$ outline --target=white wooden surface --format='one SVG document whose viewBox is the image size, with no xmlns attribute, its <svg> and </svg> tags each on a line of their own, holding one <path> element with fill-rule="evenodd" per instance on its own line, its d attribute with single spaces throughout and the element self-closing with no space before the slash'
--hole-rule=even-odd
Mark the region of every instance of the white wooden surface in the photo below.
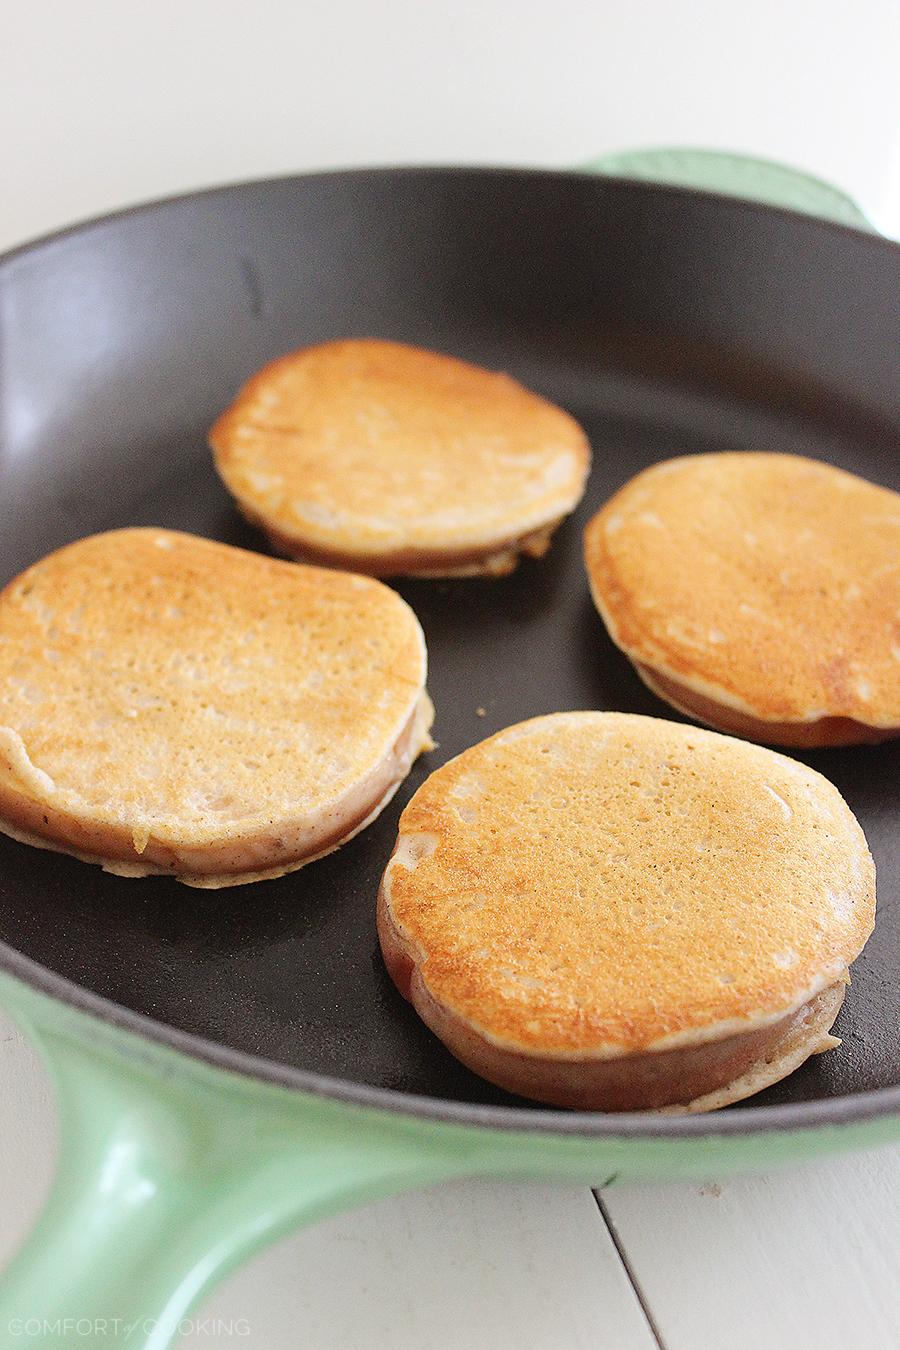
<svg viewBox="0 0 900 1350">
<path fill-rule="evenodd" d="M 563 164 L 634 145 L 705 144 L 781 158 L 826 176 L 853 193 L 886 231 L 900 234 L 900 9 L 895 0 L 759 0 L 751 6 L 696 0 L 689 6 L 654 0 L 629 5 L 570 0 L 304 0 L 79 0 L 6 0 L 0 54 L 0 165 L 4 187 L 0 248 L 107 208 L 224 180 L 353 163 L 466 161 Z M 604 1193 L 602 1212 L 587 1189 L 458 1184 L 380 1203 L 287 1239 L 233 1276 L 203 1307 L 184 1347 L 235 1345 L 253 1350 L 625 1350 L 896 1350 L 900 1343 L 900 1150 L 884 1150 L 776 1175 L 691 1186 L 624 1188 Z M 38 1209 L 52 1172 L 56 1118 L 43 1076 L 26 1046 L 0 1018 L 0 1263 L 14 1249 Z"/>
<path fill-rule="evenodd" d="M 657 1345 L 589 1189 L 459 1182 L 382 1202 L 296 1235 L 234 1277 L 206 1304 L 205 1314 L 227 1325 L 242 1312 L 249 1320 L 258 1350 L 295 1350 L 299 1344 L 322 1350 L 423 1350 L 650 1350 Z M 200 1329 L 182 1339 L 185 1349 L 199 1350 L 205 1339 Z"/>
<path fill-rule="evenodd" d="M 706 1346 L 736 1350 L 879 1350 L 900 1347 L 900 1148 L 887 1148 L 771 1175 L 692 1186 L 623 1188 L 604 1193 L 604 1206 L 667 1350 L 692 1350 Z"/>
</svg>

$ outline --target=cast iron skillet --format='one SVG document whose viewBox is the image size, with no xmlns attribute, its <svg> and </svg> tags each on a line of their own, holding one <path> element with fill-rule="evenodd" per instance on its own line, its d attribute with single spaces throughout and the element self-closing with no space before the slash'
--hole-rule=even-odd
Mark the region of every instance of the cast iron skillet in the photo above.
<svg viewBox="0 0 900 1350">
<path fill-rule="evenodd" d="M 900 485 L 896 370 L 900 249 L 875 237 L 778 210 L 688 191 L 571 174 L 491 170 L 422 169 L 341 173 L 249 184 L 172 200 L 89 224 L 11 254 L 1 263 L 4 440 L 0 449 L 0 581 L 52 549 L 92 531 L 152 522 L 263 551 L 263 538 L 239 519 L 212 469 L 205 432 L 243 380 L 266 360 L 299 345 L 352 334 L 399 338 L 506 370 L 571 411 L 586 427 L 596 457 L 586 500 L 544 559 L 503 580 L 400 584 L 426 629 L 439 748 L 422 759 L 379 822 L 334 855 L 280 881 L 205 894 L 164 879 L 132 881 L 0 838 L 0 964 L 49 992 L 233 1070 L 349 1100 L 486 1125 L 600 1135 L 625 1132 L 622 1118 L 539 1110 L 486 1084 L 458 1065 L 395 992 L 381 965 L 374 929 L 374 897 L 404 803 L 432 769 L 481 737 L 520 719 L 553 710 L 596 707 L 678 717 L 645 689 L 608 639 L 589 600 L 579 538 L 586 518 L 634 472 L 664 456 L 725 448 L 778 449 L 814 455 L 897 489 Z M 626 1133 L 716 1133 L 845 1121 L 900 1108 L 900 982 L 896 977 L 900 744 L 798 755 L 834 780 L 863 824 L 878 866 L 881 898 L 876 932 L 859 961 L 837 1028 L 845 1043 L 747 1104 L 705 1119 L 630 1120 Z"/>
</svg>

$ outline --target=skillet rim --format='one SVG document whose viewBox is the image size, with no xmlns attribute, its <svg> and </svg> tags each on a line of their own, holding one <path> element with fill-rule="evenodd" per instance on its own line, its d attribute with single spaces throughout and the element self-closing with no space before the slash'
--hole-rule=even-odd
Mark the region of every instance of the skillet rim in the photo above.
<svg viewBox="0 0 900 1350">
<path fill-rule="evenodd" d="M 572 1112 L 458 1102 L 372 1086 L 296 1068 L 174 1028 L 92 992 L 0 941 L 0 969 L 42 994 L 118 1028 L 216 1068 L 271 1085 L 355 1106 L 436 1122 L 508 1131 L 588 1138 L 665 1139 L 752 1135 L 828 1126 L 847 1126 L 900 1112 L 900 1084 L 841 1096 L 762 1107 L 734 1106 L 727 1111 L 695 1116 L 648 1116 L 637 1113 Z M 900 241 L 835 221 L 726 194 L 593 172 L 549 167 L 437 164 L 408 164 L 321 170 L 234 181 L 147 200 L 88 218 L 31 239 L 0 253 L 0 274 L 22 259 L 91 230 L 204 198 L 294 183 L 403 176 L 481 177 L 580 180 L 645 196 L 701 197 L 722 208 L 771 215 L 857 238 L 869 246 L 900 258 Z"/>
<path fill-rule="evenodd" d="M 89 216 L 69 225 L 50 230 L 0 252 L 0 273 L 8 265 L 31 253 L 104 225 L 120 222 L 164 208 L 238 191 L 316 181 L 374 178 L 399 175 L 414 177 L 436 175 L 455 178 L 467 176 L 503 178 L 559 179 L 568 182 L 574 179 L 593 184 L 599 189 L 610 186 L 639 195 L 705 199 L 717 205 L 801 222 L 833 232 L 851 236 L 900 256 L 900 241 L 880 233 L 828 219 L 789 207 L 777 206 L 724 193 L 597 172 L 589 169 L 571 169 L 549 166 L 436 163 L 382 164 L 317 170 L 227 181 L 197 189 L 141 200 L 127 206 Z"/>
<path fill-rule="evenodd" d="M 0 941 L 0 968 L 42 994 L 99 1020 L 208 1065 L 275 1086 L 351 1105 L 440 1123 L 459 1124 L 503 1131 L 589 1138 L 667 1139 L 766 1134 L 826 1126 L 846 1126 L 900 1113 L 900 1085 L 805 1102 L 759 1107 L 735 1106 L 724 1112 L 677 1116 L 653 1116 L 636 1113 L 573 1112 L 461 1102 L 361 1084 L 297 1068 L 231 1048 L 132 1011 L 61 976 Z"/>
</svg>

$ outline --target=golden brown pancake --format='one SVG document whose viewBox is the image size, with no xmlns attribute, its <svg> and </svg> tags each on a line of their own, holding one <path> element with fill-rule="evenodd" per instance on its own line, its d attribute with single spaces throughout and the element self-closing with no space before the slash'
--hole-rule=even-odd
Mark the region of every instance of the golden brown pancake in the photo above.
<svg viewBox="0 0 900 1350">
<path fill-rule="evenodd" d="M 557 1105 L 598 1110 L 710 1109 L 747 1096 L 787 1075 L 810 1055 L 838 1044 L 829 1033 L 843 998 L 848 969 L 874 925 L 874 867 L 860 826 L 831 782 L 774 751 L 697 728 L 629 714 L 581 712 L 550 715 L 516 725 L 469 749 L 430 775 L 401 815 L 398 840 L 379 892 L 378 931 L 386 964 L 399 989 L 451 1051 L 475 1072 L 513 1092 Z"/>
<path fill-rule="evenodd" d="M 667 461 L 638 474 L 593 517 L 585 532 L 586 563 L 594 600 L 610 634 L 651 689 L 674 706 L 711 726 L 772 744 L 809 747 L 879 741 L 900 735 L 900 495 L 825 464 L 793 455 L 742 452 L 699 455 Z"/>
<path fill-rule="evenodd" d="M 444 355 L 382 340 L 345 340 L 302 349 L 268 365 L 249 381 L 209 433 L 218 471 L 246 517 L 263 528 L 277 550 L 291 557 L 377 575 L 498 575 L 513 570 L 521 554 L 542 556 L 558 523 L 581 500 L 591 456 L 583 431 L 569 415 L 508 377 Z"/>
<path fill-rule="evenodd" d="M 217 887 L 282 875 L 335 848 L 369 822 L 387 802 L 428 740 L 431 708 L 424 690 L 426 655 L 421 629 L 410 607 L 390 589 L 368 578 L 281 562 L 192 536 L 159 529 L 127 529 L 80 540 L 35 564 L 0 592 L 0 831 L 38 846 L 67 852 L 122 875 L 169 874 L 190 885 Z"/>
</svg>

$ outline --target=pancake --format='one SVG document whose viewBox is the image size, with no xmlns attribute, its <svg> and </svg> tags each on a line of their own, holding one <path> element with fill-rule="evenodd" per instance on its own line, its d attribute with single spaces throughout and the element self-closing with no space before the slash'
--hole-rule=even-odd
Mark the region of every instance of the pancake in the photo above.
<svg viewBox="0 0 900 1350">
<path fill-rule="evenodd" d="M 512 1092 L 556 1105 L 593 1110 L 704 1110 L 734 1102 L 775 1082 L 814 1054 L 839 1044 L 830 1034 L 854 960 L 873 928 L 875 899 L 874 868 L 862 830 L 836 789 L 812 769 L 762 747 L 689 726 L 628 714 L 577 711 L 536 718 L 498 733 L 441 767 L 418 789 L 400 818 L 398 840 L 378 897 L 378 932 L 386 966 L 401 993 L 454 1055 L 475 1072 Z"/>
<path fill-rule="evenodd" d="M 209 434 L 217 469 L 245 516 L 265 531 L 276 550 L 290 557 L 377 575 L 459 576 L 510 573 L 522 554 L 542 557 L 558 524 L 582 498 L 591 452 L 582 430 L 569 415 L 508 377 L 441 354 L 381 340 L 346 340 L 303 349 L 271 363 L 251 379 Z"/>
<path fill-rule="evenodd" d="M 825 464 L 794 455 L 741 452 L 699 455 L 667 461 L 640 473 L 620 490 L 587 525 L 585 557 L 593 597 L 613 641 L 625 652 L 648 687 L 673 706 L 710 726 L 771 744 L 812 747 L 883 741 L 900 735 L 900 495 Z"/>
<path fill-rule="evenodd" d="M 196 537 L 159 529 L 127 529 L 83 539 L 38 562 L 0 592 L 0 830 L 27 843 L 72 854 L 122 876 L 168 874 L 192 886 L 219 887 L 279 876 L 337 847 L 379 814 L 428 740 L 432 711 L 424 689 L 427 652 L 414 612 L 392 590 L 369 578 L 288 564 Z"/>
</svg>

